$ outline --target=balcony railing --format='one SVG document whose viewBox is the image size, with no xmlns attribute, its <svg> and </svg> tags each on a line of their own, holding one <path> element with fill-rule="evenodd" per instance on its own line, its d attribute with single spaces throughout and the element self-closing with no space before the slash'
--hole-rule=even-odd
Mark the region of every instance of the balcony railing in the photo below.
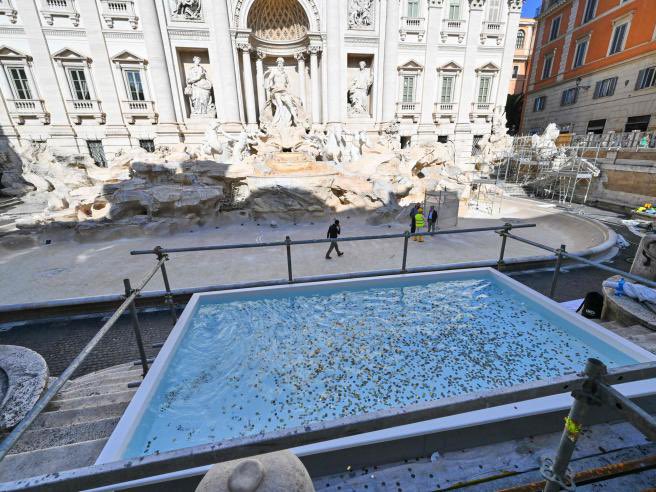
<svg viewBox="0 0 656 492">
<path fill-rule="evenodd" d="M 458 104 L 454 102 L 437 102 L 434 106 L 433 119 L 436 124 L 442 118 L 447 118 L 453 123 L 457 115 L 458 109 Z"/>
<path fill-rule="evenodd" d="M 449 36 L 457 36 L 459 44 L 463 42 L 466 34 L 466 20 L 457 20 L 443 19 L 442 23 L 442 27 L 441 34 L 442 42 L 446 42 Z"/>
<path fill-rule="evenodd" d="M 10 0 L 0 0 L 0 15 L 6 15 L 9 19 L 12 24 L 15 24 L 17 21 L 17 10 L 13 6 Z"/>
<path fill-rule="evenodd" d="M 472 105 L 472 109 L 470 115 L 470 119 L 473 123 L 476 117 L 480 117 L 484 116 L 487 122 L 491 121 L 491 119 L 494 109 L 494 102 L 473 102 Z"/>
<path fill-rule="evenodd" d="M 421 110 L 421 106 L 419 102 L 397 102 L 397 109 L 396 114 L 398 118 L 406 117 L 410 117 L 416 122 L 420 116 Z"/>
<path fill-rule="evenodd" d="M 100 124 L 105 124 L 105 113 L 102 112 L 100 101 L 94 100 L 67 100 L 66 103 L 68 113 L 74 120 L 77 125 L 81 124 L 83 118 L 93 118 Z"/>
<path fill-rule="evenodd" d="M 32 118 L 39 119 L 44 124 L 50 124 L 50 115 L 46 110 L 45 105 L 43 100 L 35 99 L 7 99 L 9 115 L 15 119 L 19 125 L 24 124 L 27 118 Z"/>
<path fill-rule="evenodd" d="M 401 40 L 405 40 L 408 33 L 417 34 L 419 41 L 422 41 L 425 33 L 425 19 L 418 17 L 402 17 L 401 22 L 400 34 Z"/>
<path fill-rule="evenodd" d="M 483 23 L 481 34 L 481 41 L 483 45 L 488 38 L 495 38 L 498 45 L 502 43 L 505 30 L 505 22 L 487 22 L 487 21 Z"/>
<path fill-rule="evenodd" d="M 158 119 L 158 115 L 155 110 L 153 101 L 135 101 L 130 100 L 121 102 L 122 111 L 130 124 L 134 124 L 137 118 L 145 118 L 151 120 L 152 124 L 156 124 Z"/>
<path fill-rule="evenodd" d="M 109 28 L 114 28 L 114 20 L 121 20 L 128 21 L 132 29 L 137 29 L 139 19 L 135 12 L 133 0 L 101 0 L 102 12 L 103 19 Z"/>
<path fill-rule="evenodd" d="M 76 28 L 79 24 L 79 20 L 80 16 L 75 7 L 73 0 L 42 0 L 42 10 L 41 12 L 45 20 L 48 25 L 53 25 L 54 21 L 54 17 L 68 17 Z"/>
</svg>

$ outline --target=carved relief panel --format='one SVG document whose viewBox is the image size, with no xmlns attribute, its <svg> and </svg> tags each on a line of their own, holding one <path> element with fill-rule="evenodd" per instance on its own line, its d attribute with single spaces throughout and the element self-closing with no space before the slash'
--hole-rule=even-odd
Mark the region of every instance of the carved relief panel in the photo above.
<svg viewBox="0 0 656 492">
<path fill-rule="evenodd" d="M 348 7 L 348 28 L 352 30 L 374 30 L 375 0 L 349 0 Z"/>
<path fill-rule="evenodd" d="M 200 0 L 171 0 L 171 16 L 172 20 L 183 21 L 199 22 L 203 20 L 202 4 Z"/>
</svg>

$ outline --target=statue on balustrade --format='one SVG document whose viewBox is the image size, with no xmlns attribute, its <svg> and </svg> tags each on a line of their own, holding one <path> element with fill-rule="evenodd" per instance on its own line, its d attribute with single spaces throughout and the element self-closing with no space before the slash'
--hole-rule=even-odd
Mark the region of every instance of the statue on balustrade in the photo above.
<svg viewBox="0 0 656 492">
<path fill-rule="evenodd" d="M 370 70 L 367 66 L 365 61 L 359 61 L 359 70 L 353 78 L 348 91 L 349 113 L 352 116 L 369 116 L 369 93 L 373 83 L 373 77 Z"/>
<path fill-rule="evenodd" d="M 285 68 L 283 58 L 278 58 L 275 66 L 268 69 L 265 75 L 264 82 L 266 92 L 267 100 L 263 113 L 264 126 L 268 129 L 275 129 L 279 130 L 294 127 L 306 128 L 309 126 L 301 100 L 289 92 L 289 78 Z"/>
<path fill-rule="evenodd" d="M 189 71 L 186 78 L 186 86 L 184 91 L 185 95 L 189 96 L 192 116 L 209 117 L 216 117 L 216 108 L 212 96 L 212 84 L 207 78 L 207 71 L 200 65 L 201 59 L 197 55 L 193 59 L 193 66 Z"/>
<path fill-rule="evenodd" d="M 177 19 L 184 20 L 201 20 L 201 0 L 174 0 L 173 7 L 173 17 Z"/>
</svg>

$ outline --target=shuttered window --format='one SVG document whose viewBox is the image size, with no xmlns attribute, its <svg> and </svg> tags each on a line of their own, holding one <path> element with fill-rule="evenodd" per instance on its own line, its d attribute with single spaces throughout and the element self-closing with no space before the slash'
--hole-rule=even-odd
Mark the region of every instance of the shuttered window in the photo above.
<svg viewBox="0 0 656 492">
<path fill-rule="evenodd" d="M 9 72 L 15 94 L 16 99 L 27 100 L 32 99 L 32 96 L 28 80 L 25 69 L 21 67 L 10 67 Z"/>
<path fill-rule="evenodd" d="M 626 36 L 628 28 L 628 23 L 624 23 L 616 26 L 613 32 L 609 54 L 611 55 L 620 52 L 624 49 L 624 43 Z"/>
<path fill-rule="evenodd" d="M 448 16 L 449 20 L 460 20 L 460 0 L 449 0 L 449 7 Z"/>
<path fill-rule="evenodd" d="M 67 69 L 71 86 L 71 91 L 73 96 L 75 100 L 90 100 L 91 98 L 87 83 L 84 69 Z"/>
<path fill-rule="evenodd" d="M 444 76 L 442 79 L 441 97 L 440 100 L 443 103 L 449 103 L 453 101 L 453 96 L 454 76 Z"/>
<path fill-rule="evenodd" d="M 415 102 L 415 83 L 416 77 L 412 76 L 403 76 L 403 85 L 402 102 Z"/>
<path fill-rule="evenodd" d="M 407 7 L 407 17 L 414 18 L 420 17 L 419 16 L 419 0 L 408 0 Z"/>
<path fill-rule="evenodd" d="M 595 15 L 598 0 L 587 0 L 587 2 L 584 14 L 583 22 L 586 23 L 593 19 Z"/>
<path fill-rule="evenodd" d="M 478 95 L 478 103 L 484 103 L 489 102 L 491 86 L 492 76 L 484 76 L 480 78 L 479 90 Z"/>
<path fill-rule="evenodd" d="M 552 41 L 558 37 L 560 29 L 561 18 L 560 16 L 553 19 L 550 32 L 549 41 Z"/>
<path fill-rule="evenodd" d="M 563 91 L 561 99 L 561 106 L 566 106 L 575 104 L 577 100 L 578 90 L 577 88 L 570 88 Z"/>
<path fill-rule="evenodd" d="M 639 72 L 635 87 L 635 90 L 645 89 L 656 85 L 656 67 L 651 67 L 644 69 Z"/>
<path fill-rule="evenodd" d="M 542 76 L 542 79 L 546 79 L 550 77 L 551 76 L 551 72 L 553 61 L 553 54 L 548 54 L 550 55 L 545 56 L 544 61 Z"/>
<path fill-rule="evenodd" d="M 535 112 L 539 112 L 544 110 L 545 109 L 546 101 L 546 96 L 539 96 L 534 100 L 533 111 Z"/>
<path fill-rule="evenodd" d="M 573 64 L 573 68 L 581 67 L 584 63 L 588 45 L 588 40 L 583 40 L 578 43 L 576 47 L 575 55 Z"/>
<path fill-rule="evenodd" d="M 596 83 L 593 98 L 595 99 L 604 97 L 608 97 L 614 95 L 618 79 L 618 77 L 611 78 L 605 79 Z"/>
</svg>

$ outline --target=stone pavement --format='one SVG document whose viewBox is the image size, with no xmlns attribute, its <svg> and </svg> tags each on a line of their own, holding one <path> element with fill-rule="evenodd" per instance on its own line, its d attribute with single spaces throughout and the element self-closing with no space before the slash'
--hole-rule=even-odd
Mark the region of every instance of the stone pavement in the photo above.
<svg viewBox="0 0 656 492">
<path fill-rule="evenodd" d="M 130 278 L 134 286 L 155 263 L 152 255 L 133 257 L 128 252 L 135 249 L 151 249 L 157 245 L 179 247 L 250 242 L 282 241 L 288 235 L 294 239 L 325 238 L 330 219 L 320 222 L 271 228 L 267 222 L 238 224 L 214 229 L 195 230 L 169 237 L 138 237 L 100 243 L 57 242 L 21 250 L 0 252 L 0 304 L 35 302 L 55 299 L 123 293 L 122 278 Z M 284 247 L 174 254 L 167 266 L 173 289 L 177 288 L 286 278 L 287 273 Z M 500 226 L 507 221 L 537 223 L 539 227 L 517 231 L 518 235 L 556 247 L 565 242 L 572 253 L 604 243 L 607 234 L 597 225 L 557 210 L 550 205 L 532 201 L 506 199 L 501 213 L 494 217 L 470 209 L 465 211 L 469 216 L 460 219 L 458 228 Z M 403 239 L 343 243 L 344 256 L 327 262 L 324 257 L 328 244 L 292 247 L 294 275 L 298 277 L 394 268 L 399 268 L 402 261 Z M 421 244 L 411 242 L 408 257 L 408 267 L 494 259 L 499 255 L 500 238 L 493 232 L 432 237 Z M 342 236 L 358 236 L 374 234 L 401 233 L 409 228 L 403 224 L 368 226 L 363 220 L 342 217 Z M 546 254 L 542 250 L 514 241 L 509 241 L 505 258 Z M 161 278 L 158 274 L 146 290 L 162 290 Z"/>
</svg>

